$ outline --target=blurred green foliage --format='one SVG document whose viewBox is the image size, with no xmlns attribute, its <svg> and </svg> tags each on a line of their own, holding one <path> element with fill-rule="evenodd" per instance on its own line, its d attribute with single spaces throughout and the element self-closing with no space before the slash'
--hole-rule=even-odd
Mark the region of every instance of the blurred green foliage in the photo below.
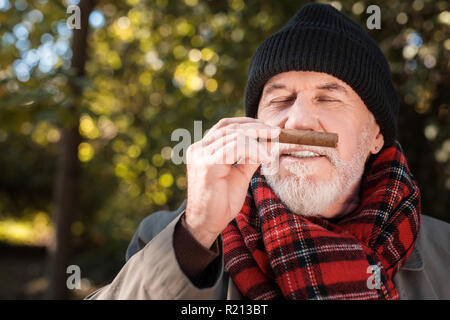
<svg viewBox="0 0 450 320">
<path fill-rule="evenodd" d="M 71 97 L 68 80 L 71 76 L 70 63 L 70 30 L 65 26 L 67 5 L 77 3 L 55 0 L 1 0 L 0 5 L 0 167 L 0 219 L 32 219 L 33 214 L 51 213 L 53 181 L 58 154 L 59 126 L 70 124 L 72 120 L 66 107 L 74 102 L 79 106 L 80 132 L 84 140 L 77 149 L 82 166 L 79 215 L 71 229 L 76 241 L 99 248 L 107 244 L 128 242 L 142 218 L 157 210 L 177 207 L 185 197 L 186 178 L 184 165 L 175 165 L 170 161 L 171 148 L 177 143 L 171 141 L 171 132 L 177 128 L 186 128 L 192 132 L 194 120 L 203 120 L 203 131 L 223 117 L 243 115 L 243 99 L 249 63 L 253 53 L 262 41 L 281 27 L 307 1 L 254 1 L 144 0 L 98 1 L 89 36 L 89 51 L 85 77 L 78 80 L 84 91 L 83 96 Z M 368 5 L 377 4 L 381 9 L 381 30 L 367 30 L 379 44 L 390 64 L 396 88 L 402 98 L 399 125 L 399 139 L 405 150 L 412 171 L 418 180 L 422 191 L 424 213 L 450 222 L 450 183 L 449 68 L 450 42 L 449 37 L 450 15 L 448 2 L 425 0 L 381 2 L 383 1 L 335 1 L 331 3 L 364 27 L 368 16 L 365 11 Z M 111 251 L 116 260 L 121 261 L 124 251 Z"/>
</svg>

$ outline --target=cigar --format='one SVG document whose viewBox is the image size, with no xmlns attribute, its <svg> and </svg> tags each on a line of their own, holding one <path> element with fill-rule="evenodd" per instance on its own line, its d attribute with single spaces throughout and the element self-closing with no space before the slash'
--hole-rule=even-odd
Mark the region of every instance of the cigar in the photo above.
<svg viewBox="0 0 450 320">
<path fill-rule="evenodd" d="M 283 129 L 282 129 L 278 138 L 280 143 L 298 144 L 305 145 L 321 146 L 326 147 L 331 147 L 336 148 L 338 141 L 338 134 L 334 133 L 318 132 L 310 130 Z"/>
</svg>

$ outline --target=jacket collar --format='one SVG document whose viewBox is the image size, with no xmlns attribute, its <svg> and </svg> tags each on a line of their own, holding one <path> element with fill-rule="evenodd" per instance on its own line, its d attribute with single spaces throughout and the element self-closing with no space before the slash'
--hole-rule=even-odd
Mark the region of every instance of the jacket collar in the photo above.
<svg viewBox="0 0 450 320">
<path fill-rule="evenodd" d="M 422 256 L 420 252 L 420 250 L 416 241 L 416 244 L 410 256 L 401 269 L 403 270 L 410 271 L 422 271 L 424 268 L 424 264 Z"/>
</svg>

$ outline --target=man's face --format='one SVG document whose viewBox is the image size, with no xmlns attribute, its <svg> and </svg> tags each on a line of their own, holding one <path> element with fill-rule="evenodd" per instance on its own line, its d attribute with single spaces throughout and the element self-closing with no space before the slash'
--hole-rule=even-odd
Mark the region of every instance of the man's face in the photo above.
<svg viewBox="0 0 450 320">
<path fill-rule="evenodd" d="M 337 133 L 339 137 L 337 148 L 330 148 L 310 146 L 286 145 L 280 144 L 279 170 L 273 175 L 268 174 L 267 166 L 262 166 L 262 171 L 266 176 L 269 184 L 291 210 L 299 214 L 333 217 L 348 206 L 349 199 L 356 191 L 364 169 L 364 165 L 369 153 L 376 153 L 382 148 L 383 138 L 372 114 L 358 95 L 351 87 L 342 81 L 328 74 L 315 72 L 292 71 L 275 75 L 265 85 L 258 109 L 258 118 L 268 124 L 283 128 L 309 130 L 324 132 Z M 301 154 L 301 149 L 315 152 L 321 156 L 308 157 L 312 154 Z"/>
</svg>

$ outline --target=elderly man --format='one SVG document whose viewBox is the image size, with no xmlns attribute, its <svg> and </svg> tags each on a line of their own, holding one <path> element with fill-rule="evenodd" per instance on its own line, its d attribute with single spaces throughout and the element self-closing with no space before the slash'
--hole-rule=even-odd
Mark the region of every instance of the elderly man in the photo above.
<svg viewBox="0 0 450 320">
<path fill-rule="evenodd" d="M 262 43 L 252 59 L 246 91 L 246 117 L 222 119 L 203 138 L 188 149 L 187 158 L 188 189 L 186 202 L 175 212 L 158 212 L 145 219 L 128 248 L 126 264 L 111 284 L 90 295 L 91 299 L 358 299 L 449 298 L 450 286 L 437 277 L 446 268 L 444 259 L 432 250 L 423 253 L 422 242 L 431 248 L 448 245 L 450 237 L 449 226 L 427 217 L 421 219 L 420 192 L 396 137 L 398 109 L 398 101 L 387 62 L 377 45 L 361 27 L 329 5 L 309 4 L 300 9 L 286 26 Z M 336 148 L 276 143 L 281 128 L 338 133 L 339 142 Z M 429 230 L 439 230 L 433 239 L 429 241 Z"/>
</svg>

